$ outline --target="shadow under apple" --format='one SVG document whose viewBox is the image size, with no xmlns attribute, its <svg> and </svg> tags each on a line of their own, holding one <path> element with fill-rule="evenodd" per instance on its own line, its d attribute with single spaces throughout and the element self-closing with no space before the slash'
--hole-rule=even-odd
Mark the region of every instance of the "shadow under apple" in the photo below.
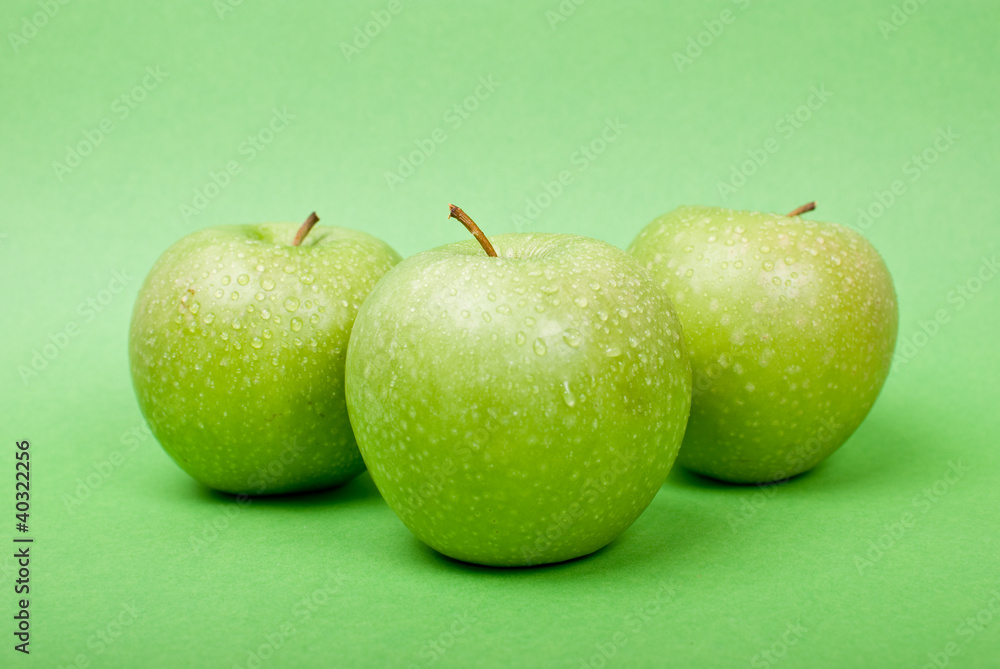
<svg viewBox="0 0 1000 669">
<path fill-rule="evenodd" d="M 252 500 L 252 507 L 264 509 L 275 508 L 280 509 L 299 508 L 303 509 L 333 506 L 386 505 L 369 474 L 366 470 L 353 479 L 339 486 L 318 491 L 255 496 L 241 496 L 215 490 L 189 479 L 184 494 L 199 501 L 217 504 L 230 504 L 245 499 Z"/>
<path fill-rule="evenodd" d="M 710 517 L 695 510 L 694 505 L 674 499 L 666 503 L 661 492 L 638 519 L 620 536 L 604 547 L 592 553 L 563 562 L 519 567 L 497 567 L 474 564 L 451 558 L 437 551 L 411 535 L 407 559 L 429 568 L 499 578 L 543 578 L 554 581 L 576 579 L 582 576 L 613 570 L 631 570 L 654 564 L 664 566 L 669 571 L 672 564 L 683 563 L 690 551 L 704 550 L 704 546 L 724 536 L 727 528 L 723 519 Z"/>
<path fill-rule="evenodd" d="M 782 491 L 814 494 L 820 492 L 871 489 L 884 486 L 887 478 L 897 480 L 906 479 L 920 470 L 917 455 L 923 447 L 920 437 L 926 435 L 929 428 L 922 427 L 915 415 L 909 414 L 904 418 L 895 416 L 889 409 L 872 413 L 843 445 L 828 458 L 809 470 L 785 480 L 771 483 L 755 484 L 732 483 L 703 476 L 678 465 L 674 466 L 664 487 L 697 490 L 737 495 L 775 486 Z M 939 459 L 946 457 L 940 454 L 933 456 Z M 900 457 L 904 452 L 912 457 Z M 921 455 L 930 456 L 925 449 Z"/>
</svg>

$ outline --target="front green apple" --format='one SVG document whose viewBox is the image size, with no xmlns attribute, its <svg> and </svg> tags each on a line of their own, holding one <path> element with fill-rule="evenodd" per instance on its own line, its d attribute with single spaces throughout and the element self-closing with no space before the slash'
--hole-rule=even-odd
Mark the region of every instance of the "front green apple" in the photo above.
<svg viewBox="0 0 1000 669">
<path fill-rule="evenodd" d="M 160 257 L 140 290 L 132 318 L 129 343 L 132 378 L 142 412 L 163 448 L 189 475 L 212 488 L 237 494 L 270 494 L 320 489 L 343 483 L 365 469 L 350 426 L 344 398 L 344 367 L 350 331 L 359 307 L 379 278 L 401 259 L 390 247 L 368 234 L 324 225 L 309 234 L 315 215 L 301 227 L 290 223 L 220 226 L 199 231 L 180 240 Z"/>
<path fill-rule="evenodd" d="M 347 361 L 347 402 L 360 448 L 371 475 L 390 507 L 419 539 L 449 557 L 485 565 L 510 566 L 558 562 L 591 553 L 608 544 L 639 516 L 664 482 L 682 439 L 690 404 L 691 373 L 680 330 L 668 298 L 639 263 L 619 249 L 589 238 L 558 234 L 508 234 L 491 238 L 499 257 L 490 257 L 472 240 L 430 250 L 405 260 L 382 279 L 361 308 L 352 334 Z"/>
<path fill-rule="evenodd" d="M 784 216 L 707 207 L 682 207 L 651 222 L 628 249 L 656 277 L 674 303 L 683 326 L 695 377 L 690 423 L 678 461 L 697 473 L 732 482 L 759 483 L 784 479 L 810 469 L 835 451 L 855 430 L 871 408 L 889 372 L 897 331 L 897 302 L 890 274 L 875 248 L 859 234 L 837 224 L 806 221 L 795 215 Z"/>
</svg>

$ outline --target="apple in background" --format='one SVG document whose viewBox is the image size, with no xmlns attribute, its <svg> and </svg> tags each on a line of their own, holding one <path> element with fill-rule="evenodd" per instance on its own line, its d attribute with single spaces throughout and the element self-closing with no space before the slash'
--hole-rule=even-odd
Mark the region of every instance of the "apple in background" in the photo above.
<svg viewBox="0 0 1000 669">
<path fill-rule="evenodd" d="M 344 483 L 365 469 L 348 420 L 344 394 L 344 365 L 350 332 L 359 307 L 373 286 L 401 257 L 387 245 L 366 233 L 324 225 L 309 234 L 318 219 L 314 213 L 301 227 L 291 223 L 219 226 L 194 233 L 178 241 L 160 257 L 139 291 L 132 318 L 129 340 L 131 375 L 142 412 L 165 451 L 192 477 L 211 488 L 236 494 L 271 494 L 321 489 Z"/>
<path fill-rule="evenodd" d="M 346 377 L 348 406 L 360 449 L 373 479 L 388 504 L 417 537 L 441 553 L 465 561 L 498 567 L 559 562 L 591 553 L 611 542 L 638 517 L 661 487 L 675 459 L 690 408 L 691 374 L 680 328 L 668 298 L 636 259 L 601 241 L 567 234 L 504 234 L 488 239 L 458 207 L 451 211 L 480 240 L 455 243 L 418 254 L 399 264 L 382 279 L 361 307 L 349 344 Z"/>
<path fill-rule="evenodd" d="M 680 465 L 706 476 L 737 483 L 760 483 L 784 479 L 812 468 L 842 445 L 867 415 L 888 376 L 897 332 L 897 302 L 891 277 L 881 257 L 865 238 L 844 226 L 801 219 L 798 215 L 815 208 L 812 202 L 786 216 L 709 207 L 681 207 L 651 222 L 628 249 L 655 276 L 673 301 L 684 330 L 695 378 L 690 422 L 679 457 Z"/>
</svg>

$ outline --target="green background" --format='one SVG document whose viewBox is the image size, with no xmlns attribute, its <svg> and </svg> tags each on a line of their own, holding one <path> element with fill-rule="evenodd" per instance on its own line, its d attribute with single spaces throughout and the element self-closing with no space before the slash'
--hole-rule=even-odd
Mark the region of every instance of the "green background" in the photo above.
<svg viewBox="0 0 1000 669">
<path fill-rule="evenodd" d="M 560 3 L 409 2 L 356 54 L 342 50 L 388 2 L 292 3 L 269 0 L 59 4 L 50 19 L 33 0 L 7 0 L 0 13 L 0 282 L 3 292 L 1 536 L 13 537 L 13 441 L 32 440 L 32 654 L 13 652 L 13 559 L 0 556 L 0 666 L 247 667 L 248 651 L 263 652 L 267 667 L 394 666 L 924 666 L 934 657 L 958 667 L 1000 666 L 1000 513 L 996 346 L 1000 315 L 996 270 L 1000 81 L 996 2 L 915 2 L 843 2 L 565 3 L 556 23 Z M 688 202 L 784 212 L 815 198 L 815 218 L 863 227 L 894 273 L 900 303 L 899 359 L 872 414 L 840 452 L 813 472 L 771 489 L 718 485 L 676 470 L 645 514 L 612 546 L 586 559 L 551 567 L 506 571 L 455 564 L 419 544 L 386 507 L 366 474 L 338 492 L 240 503 L 196 486 L 145 434 L 128 375 L 126 340 L 130 310 L 141 280 L 164 248 L 195 229 L 220 223 L 302 219 L 315 208 L 325 222 L 367 229 L 406 255 L 466 236 L 445 207 L 458 202 L 491 234 L 524 229 L 582 233 L 625 247 L 651 218 Z M 439 128 L 444 138 L 400 184 L 385 177 Z M 266 128 L 276 109 L 293 117 L 251 160 L 243 143 Z M 183 210 L 231 160 L 241 169 L 199 209 Z M 35 375 L 25 375 L 34 355 L 73 324 L 61 350 Z M 67 172 L 57 163 L 103 124 L 99 144 Z M 620 134 L 589 158 L 579 150 L 600 136 L 609 118 Z M 563 170 L 572 177 L 557 198 L 538 198 Z M 106 291 L 116 271 L 124 278 L 124 291 Z M 762 165 L 740 165 L 771 146 Z"/>
</svg>

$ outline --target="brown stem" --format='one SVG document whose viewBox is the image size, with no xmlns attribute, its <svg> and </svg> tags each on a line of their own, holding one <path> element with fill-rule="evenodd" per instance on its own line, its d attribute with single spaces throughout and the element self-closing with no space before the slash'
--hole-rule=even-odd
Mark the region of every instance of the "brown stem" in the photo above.
<svg viewBox="0 0 1000 669">
<path fill-rule="evenodd" d="M 786 215 L 789 217 L 795 217 L 808 212 L 813 211 L 816 207 L 816 202 L 814 201 L 805 204 L 795 209 Z"/>
<path fill-rule="evenodd" d="M 298 230 L 292 243 L 293 246 L 299 246 L 319 220 L 319 218 L 315 212 L 312 212 Z"/>
<path fill-rule="evenodd" d="M 497 253 L 492 245 L 485 235 L 474 221 L 458 206 L 451 204 L 449 217 L 459 220 L 476 239 L 489 257 L 498 257 Z"/>
</svg>

